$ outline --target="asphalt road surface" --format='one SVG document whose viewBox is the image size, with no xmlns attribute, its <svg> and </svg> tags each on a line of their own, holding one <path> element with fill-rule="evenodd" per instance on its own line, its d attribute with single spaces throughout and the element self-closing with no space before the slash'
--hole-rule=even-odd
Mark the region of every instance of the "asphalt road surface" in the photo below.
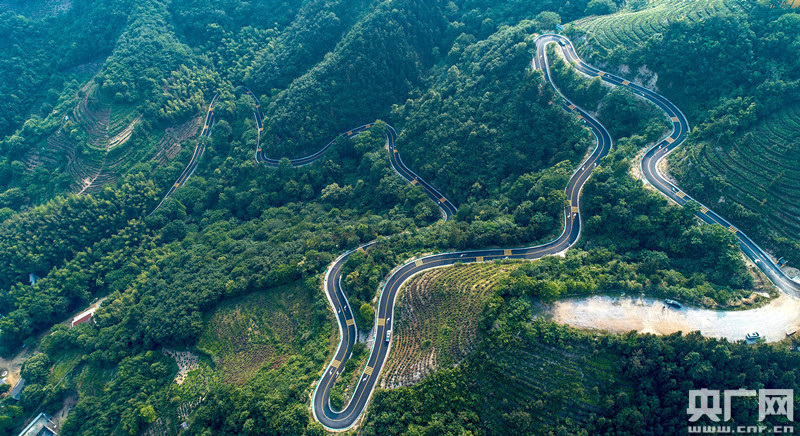
<svg viewBox="0 0 800 436">
<path fill-rule="evenodd" d="M 372 350 L 350 402 L 340 411 L 332 410 L 329 400 L 329 393 L 350 354 L 356 336 L 351 314 L 339 317 L 341 341 L 333 360 L 326 369 L 314 392 L 312 408 L 315 418 L 330 430 L 346 430 L 353 426 L 366 408 L 390 349 L 392 339 L 385 334 L 391 327 L 397 294 L 404 282 L 414 275 L 423 271 L 460 262 L 466 263 L 487 261 L 505 258 L 532 260 L 565 251 L 578 240 L 581 229 L 579 202 L 581 189 L 599 160 L 607 154 L 612 144 L 611 136 L 600 123 L 562 95 L 565 110 L 572 112 L 593 132 L 598 145 L 588 159 L 580 165 L 569 181 L 566 192 L 569 203 L 564 212 L 566 226 L 560 237 L 551 242 L 535 247 L 478 250 L 431 255 L 406 263 L 391 274 L 381 292 L 376 315 L 376 330 Z M 545 34 L 536 39 L 537 48 L 532 67 L 543 71 L 545 79 L 559 92 L 550 79 L 549 67 L 545 49 L 549 43 L 556 43 L 566 58 L 581 72 L 617 86 L 626 86 L 639 96 L 652 102 L 665 111 L 673 123 L 673 132 L 646 152 L 641 162 L 643 173 L 647 180 L 661 192 L 681 205 L 686 204 L 691 198 L 664 178 L 657 170 L 658 163 L 672 150 L 683 142 L 689 130 L 688 121 L 678 108 L 662 96 L 629 81 L 597 69 L 583 62 L 578 56 L 569 39 L 561 35 Z M 800 295 L 800 286 L 785 276 L 763 251 L 740 231 L 702 204 L 698 216 L 706 222 L 726 227 L 739 238 L 742 249 L 780 289 L 792 295 Z M 326 274 L 325 289 L 337 314 L 341 312 L 339 300 L 347 301 L 339 285 L 341 267 L 349 252 L 335 261 Z"/>
<path fill-rule="evenodd" d="M 214 95 L 209 105 L 199 140 L 191 158 L 187 166 L 172 186 L 171 185 L 166 194 L 150 214 L 151 215 L 159 209 L 167 198 L 171 196 L 173 192 L 183 185 L 193 173 L 197 166 L 199 158 L 201 157 L 205 149 L 206 142 L 208 139 L 215 120 L 214 117 L 214 107 L 218 99 L 218 95 Z"/>
<path fill-rule="evenodd" d="M 337 349 L 313 393 L 312 410 L 316 419 L 329 430 L 342 431 L 353 427 L 362 415 L 374 390 L 391 347 L 391 336 L 387 335 L 393 323 L 395 299 L 403 284 L 414 275 L 433 268 L 462 263 L 486 262 L 501 259 L 535 259 L 564 252 L 578 240 L 581 230 L 579 195 L 592 171 L 611 148 L 612 140 L 607 130 L 596 119 L 561 95 L 564 110 L 574 113 L 596 137 L 597 145 L 591 154 L 573 173 L 565 190 L 568 202 L 564 210 L 564 230 L 556 240 L 537 246 L 514 248 L 497 248 L 437 254 L 415 259 L 395 269 L 388 278 L 381 292 L 376 312 L 375 333 L 372 349 L 350 401 L 342 410 L 334 410 L 329 403 L 330 392 L 350 355 L 358 336 L 351 308 L 341 286 L 341 270 L 348 257 L 356 250 L 363 250 L 374 242 L 342 254 L 329 266 L 324 279 L 324 290 L 336 316 L 340 332 L 340 341 Z M 673 122 L 673 131 L 644 154 L 641 163 L 643 174 L 647 181 L 662 193 L 680 205 L 694 200 L 663 177 L 658 170 L 658 163 L 683 142 L 689 130 L 688 121 L 678 108 L 662 96 L 624 79 L 597 69 L 580 60 L 569 38 L 555 34 L 543 34 L 536 39 L 536 52 L 532 61 L 533 68 L 542 70 L 546 81 L 560 94 L 550 78 L 549 66 L 545 48 L 553 42 L 577 70 L 591 77 L 598 77 L 614 86 L 623 86 L 660 107 Z M 768 255 L 742 232 L 705 206 L 701 205 L 697 216 L 707 223 L 721 225 L 736 235 L 743 251 L 784 293 L 800 297 L 800 285 L 790 280 Z M 395 129 L 387 125 L 387 144 L 393 169 L 411 184 L 418 184 L 442 211 L 444 220 L 450 219 L 458 209 L 437 190 L 405 166 L 395 145 L 396 135 Z M 254 160 L 269 166 L 277 166 L 281 161 L 265 155 L 260 142 L 264 124 L 259 101 L 251 90 L 244 88 L 255 104 L 254 116 L 258 133 Z M 374 126 L 367 124 L 342 133 L 313 154 L 288 161 L 294 166 L 302 166 L 316 161 L 342 136 L 350 138 Z M 188 166 L 168 192 L 165 199 L 186 181 L 193 171 L 204 148 L 204 141 L 200 140 Z M 210 104 L 201 136 L 207 137 L 213 124 L 213 107 L 217 99 L 216 95 Z"/>
<path fill-rule="evenodd" d="M 565 251 L 578 240 L 581 229 L 579 206 L 580 193 L 593 168 L 609 151 L 612 145 L 611 137 L 605 128 L 587 113 L 564 98 L 564 109 L 575 113 L 593 133 L 597 140 L 597 145 L 589 157 L 577 169 L 570 179 L 565 191 L 568 199 L 564 212 L 565 227 L 561 235 L 553 241 L 535 247 L 499 248 L 437 254 L 410 261 L 393 271 L 381 292 L 376 313 L 375 338 L 371 352 L 350 401 L 342 411 L 332 410 L 329 399 L 330 391 L 344 367 L 357 337 L 352 315 L 340 286 L 342 266 L 351 252 L 344 254 L 333 263 L 327 272 L 324 283 L 325 291 L 337 315 L 341 340 L 333 359 L 326 369 L 314 392 L 312 408 L 315 418 L 330 430 L 345 430 L 352 427 L 362 414 L 376 385 L 390 349 L 391 337 L 386 337 L 393 321 L 395 300 L 402 285 L 412 276 L 432 268 L 452 265 L 458 262 L 466 263 L 483 262 L 506 258 L 531 260 Z M 394 129 L 390 128 L 388 134 L 393 166 L 404 168 L 394 147 Z M 455 208 L 450 209 L 451 203 L 439 201 L 445 217 L 451 217 L 455 212 Z M 408 180 L 427 186 L 425 182 L 412 173 L 406 174 L 398 170 Z M 536 49 L 544 60 L 544 40 Z M 549 82 L 549 75 L 545 69 L 545 75 Z"/>
<path fill-rule="evenodd" d="M 626 87 L 636 95 L 649 101 L 664 111 L 673 124 L 673 131 L 666 137 L 658 142 L 643 155 L 641 162 L 642 173 L 647 181 L 664 195 L 680 205 L 684 205 L 692 200 L 701 206 L 697 216 L 706 223 L 720 225 L 736 235 L 741 249 L 777 287 L 785 293 L 800 298 L 800 285 L 789 278 L 771 259 L 767 254 L 744 233 L 706 206 L 698 202 L 670 182 L 660 173 L 658 166 L 667 155 L 684 141 L 690 129 L 688 121 L 682 112 L 672 103 L 664 97 L 650 90 L 624 79 L 597 69 L 583 62 L 578 56 L 570 40 L 562 35 L 547 34 L 539 38 L 543 43 L 556 42 L 560 46 L 565 57 L 579 71 L 591 77 L 599 77 L 604 81 L 613 85 Z"/>
</svg>

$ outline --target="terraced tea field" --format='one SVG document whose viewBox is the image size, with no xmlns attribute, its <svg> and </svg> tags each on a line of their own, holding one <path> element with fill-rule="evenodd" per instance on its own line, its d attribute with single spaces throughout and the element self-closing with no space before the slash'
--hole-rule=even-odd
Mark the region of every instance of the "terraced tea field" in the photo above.
<svg viewBox="0 0 800 436">
<path fill-rule="evenodd" d="M 576 27 L 588 33 L 590 39 L 589 44 L 606 50 L 610 50 L 618 46 L 631 46 L 643 43 L 651 36 L 661 32 L 672 22 L 683 19 L 697 22 L 714 15 L 723 14 L 733 11 L 744 11 L 748 9 L 748 0 L 658 0 L 649 2 L 648 7 L 637 11 L 625 10 L 609 15 L 587 17 L 571 23 Z"/>
<path fill-rule="evenodd" d="M 70 163 L 68 170 L 78 184 L 79 193 L 98 189 L 105 184 L 114 182 L 127 164 L 138 161 L 134 151 L 122 147 L 130 137 L 141 116 L 136 111 L 135 106 L 115 104 L 100 93 L 97 86 L 89 84 L 82 91 L 84 95 L 74 110 L 72 116 L 72 121 L 80 126 L 88 136 L 87 148 Z"/>
<path fill-rule="evenodd" d="M 625 386 L 621 387 L 617 356 L 593 351 L 591 336 L 577 341 L 569 332 L 569 328 L 561 326 L 548 326 L 521 331 L 503 347 L 492 347 L 491 356 L 480 354 L 487 352 L 479 347 L 481 314 L 499 281 L 519 264 L 482 263 L 434 269 L 414 277 L 403 287 L 395 314 L 397 318 L 389 356 L 381 383 L 384 388 L 413 385 L 438 369 L 463 362 L 464 375 L 474 380 L 474 390 L 488 402 L 502 404 L 504 410 L 519 409 L 537 417 L 535 427 L 551 425 L 564 418 L 580 422 L 609 406 L 603 402 L 609 389 L 629 391 Z M 488 414 L 482 418 L 491 421 L 499 417 Z"/>
<path fill-rule="evenodd" d="M 746 133 L 735 135 L 732 142 L 706 143 L 697 144 L 678 151 L 670 160 L 674 173 L 685 184 L 688 191 L 749 232 L 763 241 L 766 237 L 790 239 L 796 244 L 800 241 L 800 152 L 800 105 L 793 105 L 775 113 Z M 776 245 L 767 243 L 767 247 Z"/>
<path fill-rule="evenodd" d="M 136 125 L 140 122 L 142 115 L 137 112 L 135 106 L 129 105 L 114 105 L 111 110 L 108 128 L 108 148 L 111 149 L 124 144 L 131 136 Z"/>
<path fill-rule="evenodd" d="M 545 420 L 554 420 L 558 416 L 572 419 L 578 422 L 584 421 L 593 413 L 600 413 L 604 406 L 602 392 L 610 388 L 616 391 L 628 391 L 624 386 L 620 386 L 621 377 L 618 369 L 617 356 L 605 354 L 594 354 L 588 346 L 575 342 L 568 342 L 568 346 L 526 340 L 505 348 L 502 352 L 492 357 L 491 362 L 481 368 L 480 384 L 477 389 L 488 393 L 489 400 L 503 403 L 508 408 L 520 407 L 541 411 L 547 411 Z"/>
<path fill-rule="evenodd" d="M 382 382 L 383 387 L 394 387 L 414 384 L 439 367 L 455 365 L 474 349 L 479 339 L 479 326 L 480 316 L 498 278 L 514 266 L 493 264 L 460 265 L 428 271 L 410 280 L 404 287 L 395 312 L 396 321 L 391 350 Z"/>
<path fill-rule="evenodd" d="M 133 105 L 114 104 L 98 92 L 97 86 L 89 82 L 78 94 L 77 103 L 60 125 L 39 147 L 32 148 L 25 156 L 24 161 L 27 171 L 34 171 L 36 167 L 43 166 L 50 169 L 62 168 L 72 177 L 71 192 L 87 193 L 99 190 L 105 185 L 115 183 L 117 179 L 136 163 L 152 159 L 162 166 L 178 154 L 184 141 L 196 136 L 203 117 L 194 117 L 179 125 L 167 127 L 159 137 L 151 138 L 151 146 L 137 147 L 125 146 L 143 117 Z"/>
</svg>

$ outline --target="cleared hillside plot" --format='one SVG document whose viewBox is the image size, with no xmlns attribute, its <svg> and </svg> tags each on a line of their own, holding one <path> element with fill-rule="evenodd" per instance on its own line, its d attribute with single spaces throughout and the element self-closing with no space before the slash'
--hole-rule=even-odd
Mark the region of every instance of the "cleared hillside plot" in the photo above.
<svg viewBox="0 0 800 436">
<path fill-rule="evenodd" d="M 685 19 L 696 22 L 711 16 L 746 10 L 749 8 L 747 0 L 651 0 L 646 8 L 636 11 L 625 9 L 610 15 L 587 17 L 573 22 L 574 26 L 588 33 L 590 45 L 597 49 L 610 50 L 618 46 L 629 46 L 641 44 L 654 34 L 662 32 L 670 23 L 678 20 Z"/>
<path fill-rule="evenodd" d="M 771 115 L 749 131 L 734 136 L 731 141 L 706 142 L 693 145 L 677 152 L 670 160 L 671 167 L 689 192 L 730 218 L 734 223 L 746 229 L 755 229 L 760 236 L 783 237 L 798 242 L 800 233 L 800 133 L 800 105 L 793 105 Z"/>
<path fill-rule="evenodd" d="M 122 127 L 117 134 L 109 137 L 108 148 L 111 149 L 121 145 L 125 143 L 129 139 L 132 134 L 135 127 L 141 120 L 141 115 L 137 115 L 136 117 L 127 124 L 123 124 Z"/>
<path fill-rule="evenodd" d="M 98 180 L 102 167 L 102 156 L 98 159 L 91 159 L 77 153 L 77 142 L 69 136 L 63 128 L 59 128 L 56 132 L 48 137 L 41 148 L 33 148 L 26 154 L 25 159 L 26 170 L 32 172 L 36 167 L 43 166 L 47 168 L 64 167 L 72 179 L 71 188 L 72 192 L 86 192 Z"/>
<path fill-rule="evenodd" d="M 135 163 L 150 159 L 160 166 L 179 154 L 183 142 L 197 135 L 199 127 L 202 123 L 202 117 L 196 116 L 179 125 L 167 127 L 160 137 L 156 136 L 150 143 L 159 142 L 154 146 L 125 146 L 142 119 L 142 115 L 131 105 L 113 104 L 99 93 L 96 85 L 89 83 L 78 94 L 78 102 L 73 110 L 61 120 L 60 126 L 38 147 L 32 148 L 24 157 L 25 169 L 32 172 L 39 166 L 52 169 L 62 167 L 72 178 L 71 191 L 77 193 L 87 193 L 99 191 L 105 185 L 114 183 Z"/>
<path fill-rule="evenodd" d="M 396 308 L 392 350 L 387 361 L 382 386 L 391 388 L 414 384 L 439 367 L 452 366 L 460 361 L 474 349 L 479 339 L 479 320 L 484 307 L 498 278 L 512 267 L 498 264 L 471 264 L 430 270 L 414 278 L 403 287 Z"/>
<path fill-rule="evenodd" d="M 107 145 L 111 110 L 111 104 L 101 97 L 97 86 L 91 82 L 83 87 L 79 95 L 83 95 L 72 112 L 71 121 L 81 127 L 88 135 L 90 145 L 96 148 L 105 149 Z"/>
<path fill-rule="evenodd" d="M 122 147 L 130 138 L 136 125 L 142 120 L 134 105 L 114 104 L 99 91 L 99 87 L 90 81 L 79 93 L 80 99 L 71 115 L 70 124 L 79 126 L 87 136 L 83 153 L 73 153 L 73 158 L 68 161 L 67 170 L 76 182 L 75 190 L 79 193 L 96 191 L 106 184 L 116 181 L 126 164 L 137 161 L 141 156 L 142 150 L 130 150 Z"/>
<path fill-rule="evenodd" d="M 181 143 L 196 135 L 203 122 L 203 117 L 198 116 L 178 126 L 166 128 L 163 135 L 156 146 L 156 151 L 152 159 L 157 162 L 158 166 L 162 166 L 168 161 L 177 156 L 181 149 Z"/>
<path fill-rule="evenodd" d="M 255 293 L 223 303 L 208 316 L 205 329 L 197 345 L 198 349 L 211 356 L 224 383 L 239 385 L 245 384 L 263 368 L 275 369 L 281 366 L 291 354 L 298 352 L 295 347 L 303 332 L 296 324 L 308 319 L 313 305 L 309 303 L 307 294 L 297 287 L 288 286 L 279 290 Z"/>
<path fill-rule="evenodd" d="M 129 105 L 114 104 L 111 108 L 108 129 L 109 142 L 108 147 L 111 148 L 124 144 L 130 137 L 135 126 L 141 121 L 142 115 L 137 111 L 135 106 Z"/>
<path fill-rule="evenodd" d="M 141 115 L 136 110 L 136 106 L 132 105 L 114 103 L 100 92 L 98 86 L 91 82 L 80 91 L 82 96 L 72 113 L 72 120 L 83 128 L 88 135 L 90 145 L 97 148 L 107 150 L 124 144 L 130 137 L 136 124 L 141 120 Z"/>
</svg>

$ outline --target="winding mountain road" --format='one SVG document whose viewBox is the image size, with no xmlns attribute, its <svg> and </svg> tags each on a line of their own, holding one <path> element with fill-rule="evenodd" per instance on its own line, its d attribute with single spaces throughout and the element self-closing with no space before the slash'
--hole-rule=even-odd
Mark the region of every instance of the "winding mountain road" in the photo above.
<svg viewBox="0 0 800 436">
<path fill-rule="evenodd" d="M 392 167 L 400 176 L 413 185 L 419 184 L 426 194 L 441 208 L 445 221 L 449 220 L 457 211 L 456 207 L 441 193 L 414 173 L 403 163 L 395 146 L 395 142 L 397 135 L 395 129 L 387 124 L 387 147 L 390 153 L 390 159 Z M 260 101 L 250 89 L 244 88 L 246 93 L 254 100 L 254 116 L 258 133 L 256 145 L 255 160 L 268 166 L 277 167 L 280 163 L 280 159 L 268 158 L 261 147 L 261 133 L 263 129 L 263 116 L 260 110 Z M 309 164 L 314 162 L 320 158 L 340 137 L 351 138 L 374 126 L 374 123 L 369 123 L 340 134 L 319 150 L 308 156 L 288 160 L 290 164 L 295 167 Z"/>
<path fill-rule="evenodd" d="M 600 77 L 603 81 L 613 85 L 626 87 L 636 95 L 649 101 L 665 112 L 673 124 L 672 132 L 645 152 L 640 163 L 643 175 L 648 182 L 665 196 L 682 206 L 691 201 L 697 202 L 700 206 L 697 216 L 706 223 L 719 225 L 736 235 L 741 249 L 775 285 L 785 293 L 800 298 L 800 285 L 786 276 L 782 269 L 773 262 L 767 253 L 751 240 L 746 234 L 706 206 L 695 200 L 665 178 L 658 168 L 663 159 L 684 141 L 690 130 L 688 121 L 682 112 L 672 103 L 664 97 L 648 89 L 612 74 L 606 73 L 583 62 L 577 54 L 570 40 L 562 35 L 547 34 L 539 37 L 540 45 L 552 42 L 558 43 L 565 57 L 580 72 L 590 77 Z M 543 53 L 539 53 L 538 58 L 542 61 Z"/>
<path fill-rule="evenodd" d="M 536 247 L 479 250 L 431 255 L 406 263 L 391 273 L 381 291 L 376 316 L 375 337 L 370 355 L 349 403 L 341 412 L 330 407 L 329 394 L 350 353 L 356 337 L 356 329 L 346 317 L 338 316 L 341 335 L 339 347 L 317 386 L 313 395 L 312 408 L 315 418 L 330 430 L 347 430 L 355 424 L 365 410 L 390 350 L 391 342 L 384 339 L 393 319 L 395 299 L 404 282 L 416 274 L 433 268 L 462 263 L 480 262 L 504 258 L 511 258 L 532 260 L 565 251 L 579 239 L 581 227 L 579 201 L 581 190 L 599 160 L 607 154 L 612 144 L 610 135 L 602 124 L 562 95 L 564 108 L 580 118 L 597 138 L 597 146 L 589 157 L 570 178 L 566 190 L 569 203 L 564 212 L 565 226 L 561 235 L 553 241 Z M 632 92 L 654 103 L 664 111 L 673 123 L 673 131 L 646 152 L 641 162 L 644 176 L 654 187 L 681 206 L 692 200 L 688 195 L 665 179 L 658 169 L 658 164 L 667 154 L 684 141 L 689 130 L 688 120 L 677 107 L 664 97 L 629 81 L 597 69 L 582 61 L 568 38 L 555 34 L 545 34 L 536 39 L 536 53 L 533 59 L 533 68 L 542 70 L 546 80 L 561 94 L 551 80 L 545 48 L 552 43 L 557 44 L 568 61 L 573 62 L 576 69 L 591 77 L 598 77 L 612 85 L 628 87 Z M 721 225 L 736 235 L 742 249 L 781 290 L 792 295 L 800 295 L 800 285 L 789 279 L 752 240 L 707 207 L 702 206 L 697 215 L 707 223 Z M 339 312 L 341 304 L 338 300 L 346 300 L 340 286 L 341 268 L 350 252 L 333 262 L 326 275 L 324 287 L 334 309 Z"/>
<path fill-rule="evenodd" d="M 506 249 L 500 248 L 446 253 L 427 256 L 413 260 L 394 270 L 387 279 L 380 294 L 376 315 L 374 338 L 372 349 L 350 401 L 341 412 L 332 409 L 329 399 L 330 392 L 350 355 L 357 336 L 352 314 L 340 285 L 342 266 L 351 252 L 346 253 L 335 260 L 326 273 L 324 284 L 326 294 L 337 315 L 341 339 L 333 359 L 326 369 L 314 392 L 312 400 L 312 410 L 316 419 L 330 430 L 341 431 L 351 428 L 362 415 L 374 390 L 391 347 L 391 341 L 386 339 L 392 324 L 396 297 L 403 284 L 415 274 L 434 268 L 452 265 L 458 262 L 469 263 L 490 261 L 504 258 L 533 260 L 565 251 L 579 239 L 581 228 L 579 205 L 580 193 L 593 168 L 609 151 L 612 145 L 611 137 L 605 128 L 589 114 L 564 98 L 564 109 L 575 113 L 595 135 L 598 144 L 591 154 L 572 175 L 565 190 L 568 201 L 564 211 L 565 226 L 561 235 L 553 241 L 538 246 Z M 389 128 L 390 153 L 401 162 L 394 146 L 395 129 Z M 546 44 L 543 40 L 536 50 L 544 58 L 544 48 Z M 455 213 L 455 209 L 448 211 L 439 203 L 446 217 Z M 549 71 L 545 68 L 545 78 L 549 82 Z M 416 176 L 418 183 L 425 183 Z"/>
<path fill-rule="evenodd" d="M 342 431 L 352 428 L 363 415 L 391 348 L 391 337 L 387 335 L 393 322 L 396 297 L 403 284 L 414 275 L 430 269 L 461 263 L 485 262 L 504 258 L 533 260 L 563 252 L 576 243 L 581 233 L 580 193 L 592 170 L 609 151 L 613 142 L 605 127 L 562 95 L 564 109 L 575 114 L 595 136 L 597 144 L 590 156 L 578 167 L 569 180 L 565 192 L 568 200 L 564 210 L 564 229 L 559 237 L 552 241 L 538 246 L 515 248 L 497 248 L 437 254 L 414 259 L 393 270 L 381 291 L 376 312 L 374 339 L 370 354 L 350 400 L 343 410 L 334 410 L 330 404 L 330 393 L 351 354 L 358 335 L 351 308 L 341 286 L 342 267 L 352 253 L 369 247 L 373 242 L 342 254 L 329 266 L 324 278 L 324 290 L 336 316 L 340 334 L 340 341 L 332 359 L 314 390 L 311 407 L 315 418 L 330 431 Z M 683 142 L 689 130 L 688 121 L 676 106 L 662 96 L 622 78 L 599 70 L 582 61 L 568 38 L 555 34 L 543 34 L 536 39 L 536 52 L 532 61 L 532 67 L 543 71 L 545 80 L 561 95 L 551 80 L 546 48 L 551 43 L 557 44 L 565 58 L 580 72 L 591 77 L 599 77 L 609 84 L 626 87 L 634 93 L 660 107 L 673 122 L 673 132 L 646 151 L 641 162 L 644 178 L 660 192 L 682 206 L 693 199 L 664 178 L 657 166 L 672 150 Z M 708 224 L 720 224 L 736 235 L 743 250 L 778 288 L 789 295 L 800 296 L 800 285 L 789 279 L 767 254 L 742 232 L 702 204 L 697 216 Z M 387 144 L 393 169 L 411 184 L 419 184 L 430 198 L 441 208 L 445 222 L 457 212 L 455 205 L 404 165 L 395 146 L 396 133 L 393 127 L 386 125 Z M 244 90 L 255 102 L 254 116 L 258 133 L 254 160 L 269 166 L 279 166 L 280 160 L 266 156 L 261 146 L 263 119 L 258 98 L 248 88 Z M 340 134 L 318 151 L 310 155 L 290 160 L 291 166 L 302 166 L 316 161 L 341 137 L 350 138 L 375 125 L 367 124 Z M 201 141 L 186 169 L 168 192 L 165 198 L 186 181 L 193 171 L 202 152 Z M 207 137 L 213 122 L 213 107 L 217 99 L 216 95 L 209 106 L 202 135 Z"/>
<path fill-rule="evenodd" d="M 183 186 L 188 179 L 193 173 L 197 166 L 199 158 L 201 157 L 205 149 L 206 142 L 210 136 L 211 129 L 215 121 L 214 114 L 214 108 L 219 97 L 217 93 L 212 99 L 209 105 L 200 136 L 192 156 L 187 166 L 180 175 L 174 184 L 170 186 L 166 194 L 149 215 L 155 213 L 163 204 L 179 187 Z"/>
</svg>

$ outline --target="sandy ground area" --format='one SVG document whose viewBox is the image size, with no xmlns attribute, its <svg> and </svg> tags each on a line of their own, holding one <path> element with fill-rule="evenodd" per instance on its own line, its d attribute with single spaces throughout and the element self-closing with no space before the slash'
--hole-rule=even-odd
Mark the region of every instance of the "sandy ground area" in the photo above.
<svg viewBox="0 0 800 436">
<path fill-rule="evenodd" d="M 725 338 L 733 341 L 745 339 L 745 334 L 756 331 L 769 342 L 778 341 L 785 338 L 787 330 L 793 330 L 800 326 L 800 301 L 787 295 L 781 295 L 765 306 L 749 310 L 733 311 L 718 311 L 685 306 L 681 309 L 666 308 L 661 300 L 646 297 L 616 296 L 596 296 L 563 300 L 553 304 L 548 310 L 556 322 L 572 325 L 577 327 L 604 330 L 615 333 L 620 333 L 633 330 L 646 333 L 667 334 L 679 331 L 686 333 L 699 330 L 703 336 Z"/>
<path fill-rule="evenodd" d="M 3 371 L 8 371 L 8 375 L 0 380 L 7 384 L 11 385 L 12 387 L 19 381 L 20 377 L 21 367 L 25 360 L 32 355 L 38 349 L 38 345 L 32 348 L 30 347 L 22 349 L 16 356 L 7 359 L 0 357 L 0 373 Z M 74 314 L 60 323 L 69 325 L 74 317 L 76 315 L 92 308 L 97 308 L 107 297 L 103 297 L 88 307 Z M 38 340 L 49 333 L 49 329 L 48 331 L 40 334 Z"/>
<path fill-rule="evenodd" d="M 15 356 L 11 358 L 7 359 L 0 357 L 0 372 L 4 371 L 8 371 L 7 376 L 2 378 L 2 381 L 12 387 L 19 381 L 20 377 L 21 367 L 25 360 L 32 355 L 32 349 L 28 348 L 24 349 Z"/>
</svg>

